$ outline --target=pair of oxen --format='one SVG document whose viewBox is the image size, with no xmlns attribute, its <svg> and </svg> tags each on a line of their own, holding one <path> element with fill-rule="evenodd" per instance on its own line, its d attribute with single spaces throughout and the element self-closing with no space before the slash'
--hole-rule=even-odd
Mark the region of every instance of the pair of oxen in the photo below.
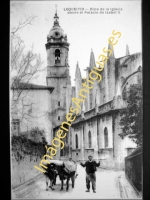
<svg viewBox="0 0 150 200">
<path fill-rule="evenodd" d="M 50 161 L 50 164 L 49 164 L 46 162 L 43 163 L 47 168 L 45 173 L 44 173 L 46 180 L 46 190 L 48 190 L 48 188 L 52 188 L 50 189 L 54 190 L 54 187 L 52 186 L 56 185 L 56 179 L 58 175 L 61 182 L 61 189 L 59 190 L 63 190 L 64 181 L 66 178 L 66 191 L 68 191 L 69 187 L 69 182 L 71 178 L 72 184 L 72 188 L 74 188 L 75 184 L 75 178 L 76 178 L 78 174 L 77 173 L 77 166 L 76 162 L 71 159 L 67 160 L 69 161 L 52 160 L 48 160 Z M 50 182 L 50 186 L 48 186 L 49 180 Z"/>
</svg>

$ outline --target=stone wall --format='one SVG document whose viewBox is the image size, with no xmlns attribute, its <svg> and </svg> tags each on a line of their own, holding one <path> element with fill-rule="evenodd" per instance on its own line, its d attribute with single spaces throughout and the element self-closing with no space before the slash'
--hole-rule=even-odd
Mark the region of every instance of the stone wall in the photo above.
<svg viewBox="0 0 150 200">
<path fill-rule="evenodd" d="M 31 88 L 28 90 L 23 90 L 20 95 L 18 102 L 15 109 L 17 113 L 17 115 L 12 114 L 12 117 L 20 120 L 20 132 L 26 132 L 30 131 L 33 127 L 37 127 L 42 130 L 42 128 L 45 132 L 45 136 L 48 143 L 50 143 L 51 139 L 52 139 L 51 136 L 52 125 L 51 118 L 48 113 L 49 110 L 50 112 L 51 104 L 51 95 L 49 90 L 45 89 L 31 89 Z M 24 98 L 24 104 L 27 105 L 33 105 L 31 106 L 23 106 L 22 101 Z M 14 92 L 17 93 L 17 90 Z M 16 98 L 12 99 L 15 100 L 15 99 Z"/>
<path fill-rule="evenodd" d="M 34 168 L 34 165 L 38 166 L 41 159 L 45 152 L 42 142 L 37 144 L 35 143 L 30 140 L 24 138 L 24 139 L 18 136 L 14 136 L 12 139 L 11 159 L 11 181 L 12 189 L 13 189 L 26 182 L 32 179 L 38 175 L 42 173 L 41 172 Z"/>
</svg>

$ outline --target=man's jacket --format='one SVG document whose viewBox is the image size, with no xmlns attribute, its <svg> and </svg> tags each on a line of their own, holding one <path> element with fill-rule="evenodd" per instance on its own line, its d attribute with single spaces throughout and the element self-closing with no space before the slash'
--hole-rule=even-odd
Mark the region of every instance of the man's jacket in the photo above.
<svg viewBox="0 0 150 200">
<path fill-rule="evenodd" d="M 81 162 L 81 166 L 86 167 L 86 172 L 87 174 L 94 173 L 96 171 L 96 167 L 99 167 L 100 166 L 100 162 L 98 163 L 95 162 L 97 161 L 93 161 L 89 162 L 91 161 L 86 161 L 85 164 L 82 164 Z"/>
</svg>

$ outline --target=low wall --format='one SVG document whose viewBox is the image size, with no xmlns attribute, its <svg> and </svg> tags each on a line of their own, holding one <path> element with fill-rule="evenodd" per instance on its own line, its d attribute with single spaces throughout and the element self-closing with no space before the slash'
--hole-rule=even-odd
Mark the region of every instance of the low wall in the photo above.
<svg viewBox="0 0 150 200">
<path fill-rule="evenodd" d="M 44 153 L 44 149 L 43 144 L 39 143 L 37 144 L 27 139 L 22 140 L 22 139 L 16 136 L 17 137 L 14 137 L 12 142 L 11 157 L 11 181 L 12 189 L 13 189 L 22 184 L 26 182 L 31 180 L 38 175 L 42 173 L 41 172 L 34 168 L 34 164 L 38 166 L 41 159 L 45 152 Z"/>
<path fill-rule="evenodd" d="M 143 148 L 139 147 L 125 158 L 125 172 L 126 176 L 130 182 L 138 192 L 142 192 L 142 175 L 143 171 L 142 168 L 143 170 L 142 155 L 142 149 Z"/>
</svg>

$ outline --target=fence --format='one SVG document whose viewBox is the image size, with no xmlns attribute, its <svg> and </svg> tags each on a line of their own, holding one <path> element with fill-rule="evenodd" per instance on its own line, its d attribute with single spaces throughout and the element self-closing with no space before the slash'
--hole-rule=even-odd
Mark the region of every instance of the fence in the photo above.
<svg viewBox="0 0 150 200">
<path fill-rule="evenodd" d="M 139 147 L 126 157 L 125 158 L 125 174 L 130 183 L 131 183 L 136 190 L 136 191 L 141 193 L 142 191 L 142 171 L 143 173 L 142 168 L 143 168 L 142 165 L 143 164 L 142 161 L 142 149 L 143 148 Z"/>
</svg>

